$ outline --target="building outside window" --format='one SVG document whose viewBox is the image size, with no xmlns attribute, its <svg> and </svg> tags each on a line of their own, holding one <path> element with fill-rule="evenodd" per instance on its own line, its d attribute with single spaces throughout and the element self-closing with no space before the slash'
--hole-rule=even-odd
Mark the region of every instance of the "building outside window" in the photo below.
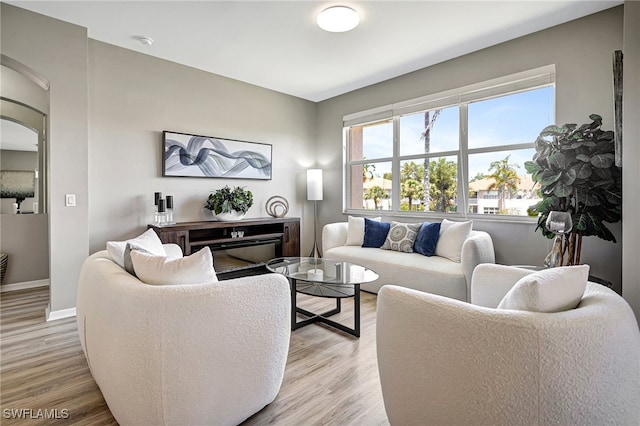
<svg viewBox="0 0 640 426">
<path fill-rule="evenodd" d="M 458 216 L 478 215 L 513 216 L 527 216 L 527 209 L 539 201 L 537 189 L 524 167 L 524 162 L 532 159 L 535 153 L 534 142 L 541 130 L 554 122 L 555 89 L 553 67 L 546 68 L 466 88 L 346 116 L 345 120 L 345 159 L 347 175 L 345 190 L 345 211 L 381 210 L 402 214 Z"/>
</svg>

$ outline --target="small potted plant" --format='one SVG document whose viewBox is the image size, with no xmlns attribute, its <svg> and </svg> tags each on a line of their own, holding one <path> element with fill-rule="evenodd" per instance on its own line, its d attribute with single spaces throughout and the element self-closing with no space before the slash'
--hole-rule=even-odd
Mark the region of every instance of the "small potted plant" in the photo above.
<svg viewBox="0 0 640 426">
<path fill-rule="evenodd" d="M 211 211 L 212 215 L 218 220 L 223 221 L 228 221 L 241 220 L 253 204 L 253 196 L 252 192 L 241 187 L 236 187 L 232 190 L 227 184 L 226 186 L 211 193 L 208 198 L 206 203 L 205 208 Z"/>
</svg>

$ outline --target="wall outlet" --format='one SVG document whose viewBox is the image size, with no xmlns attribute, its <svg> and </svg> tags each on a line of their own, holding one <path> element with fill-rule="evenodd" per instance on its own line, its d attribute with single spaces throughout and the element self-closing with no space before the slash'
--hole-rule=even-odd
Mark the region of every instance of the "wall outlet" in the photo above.
<svg viewBox="0 0 640 426">
<path fill-rule="evenodd" d="M 76 195 L 74 194 L 65 194 L 65 204 L 67 207 L 71 207 L 76 206 Z"/>
</svg>

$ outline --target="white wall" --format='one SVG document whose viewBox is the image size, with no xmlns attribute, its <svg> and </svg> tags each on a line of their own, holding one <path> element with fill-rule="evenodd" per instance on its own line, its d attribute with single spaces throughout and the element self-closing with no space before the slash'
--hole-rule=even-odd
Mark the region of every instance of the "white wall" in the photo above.
<svg viewBox="0 0 640 426">
<path fill-rule="evenodd" d="M 165 195 L 174 195 L 175 220 L 180 222 L 212 218 L 203 207 L 210 192 L 225 185 L 244 186 L 253 192 L 254 204 L 246 217 L 268 217 L 263 204 L 273 195 L 284 196 L 290 203 L 289 217 L 302 217 L 303 247 L 311 247 L 311 223 L 306 221 L 313 206 L 306 202 L 305 170 L 315 162 L 315 104 L 311 102 L 96 41 L 89 40 L 89 136 L 90 252 L 104 249 L 106 241 L 131 237 L 143 231 L 152 220 L 154 191 L 160 191 Z M 273 144 L 273 177 L 271 181 L 252 180 L 161 177 L 162 130 Z"/>
<path fill-rule="evenodd" d="M 640 190 L 638 185 L 640 181 L 640 35 L 640 2 L 634 1 L 625 1 L 624 37 L 623 106 L 623 234 L 624 241 L 623 248 L 623 295 L 635 311 L 636 317 L 640 323 L 640 221 L 638 217 L 640 210 Z"/>
<path fill-rule="evenodd" d="M 325 199 L 318 205 L 322 223 L 345 220 L 345 216 L 342 212 L 342 117 L 347 114 L 452 89 L 551 64 L 556 64 L 556 119 L 558 123 L 576 122 L 581 123 L 587 122 L 589 113 L 598 113 L 603 116 L 605 129 L 613 129 L 612 74 L 612 53 L 622 47 L 623 7 L 619 7 L 489 48 L 334 98 L 320 103 L 318 109 L 318 165 L 325 169 Z M 498 262 L 506 264 L 541 264 L 549 248 L 549 242 L 539 233 L 534 233 L 535 223 L 509 223 L 479 220 L 474 222 L 474 228 L 488 231 L 494 239 Z M 619 292 L 621 280 L 621 243 L 615 244 L 602 241 L 594 237 L 588 237 L 583 244 L 582 262 L 590 264 L 594 274 L 610 280 Z M 621 225 L 611 225 L 613 232 L 620 241 Z"/>
<path fill-rule="evenodd" d="M 1 3 L 1 49 L 3 54 L 33 69 L 50 82 L 49 99 L 49 154 L 48 158 L 50 254 L 50 311 L 62 311 L 75 306 L 77 282 L 80 268 L 88 253 L 88 221 L 87 136 L 88 132 L 87 111 L 87 29 Z M 65 207 L 64 202 L 66 193 L 77 194 L 77 207 Z"/>
</svg>

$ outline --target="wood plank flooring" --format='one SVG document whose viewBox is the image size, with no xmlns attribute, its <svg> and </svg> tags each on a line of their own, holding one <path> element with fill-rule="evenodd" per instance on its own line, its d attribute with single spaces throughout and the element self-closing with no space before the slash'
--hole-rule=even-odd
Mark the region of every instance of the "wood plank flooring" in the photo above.
<svg viewBox="0 0 640 426">
<path fill-rule="evenodd" d="M 90 373 L 78 339 L 75 317 L 46 323 L 44 310 L 48 302 L 48 288 L 38 288 L 0 294 L 0 425 L 41 425 L 111 425 L 116 423 Z M 376 295 L 362 292 L 361 311 L 361 337 L 358 339 L 322 325 L 313 324 L 293 332 L 283 385 L 275 401 L 247 420 L 243 425 L 389 425 L 384 409 L 378 376 L 375 343 L 375 323 Z M 315 312 L 327 310 L 335 306 L 332 300 L 298 295 L 299 306 Z M 353 299 L 345 299 L 342 304 L 343 312 L 333 317 L 352 327 Z M 9 418 L 12 409 L 24 414 L 22 418 Z"/>
</svg>

